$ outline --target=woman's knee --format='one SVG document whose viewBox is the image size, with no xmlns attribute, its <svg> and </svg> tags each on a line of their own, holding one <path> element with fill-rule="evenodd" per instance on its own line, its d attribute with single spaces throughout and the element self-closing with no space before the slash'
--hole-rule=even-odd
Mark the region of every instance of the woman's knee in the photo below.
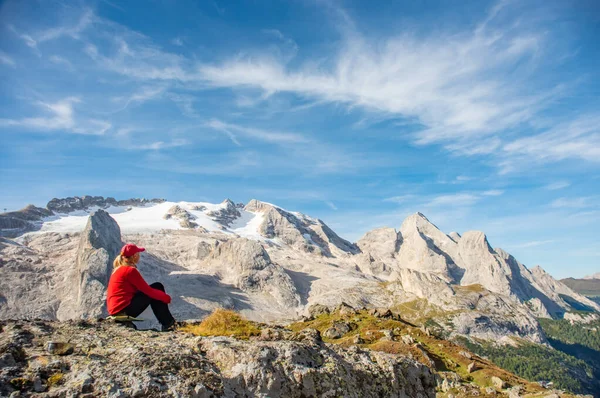
<svg viewBox="0 0 600 398">
<path fill-rule="evenodd" d="M 156 282 L 149 285 L 149 286 L 155 289 L 162 290 L 164 293 L 165 289 L 162 283 L 158 282 Z"/>
</svg>

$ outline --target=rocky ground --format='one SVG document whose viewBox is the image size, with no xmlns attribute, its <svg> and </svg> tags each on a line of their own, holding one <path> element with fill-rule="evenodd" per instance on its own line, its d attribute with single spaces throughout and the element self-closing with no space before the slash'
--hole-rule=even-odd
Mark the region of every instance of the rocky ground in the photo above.
<svg viewBox="0 0 600 398">
<path fill-rule="evenodd" d="M 357 348 L 346 348 L 322 342 L 317 331 L 307 330 L 293 334 L 288 340 L 243 341 L 228 337 L 200 337 L 184 332 L 161 333 L 153 331 L 137 331 L 106 321 L 80 321 L 58 322 L 34 321 L 3 321 L 0 336 L 0 396 L 73 397 L 339 397 L 435 397 L 436 377 L 428 367 L 405 357 Z M 65 348 L 52 343 L 69 343 L 63 356 L 51 349 Z"/>
<path fill-rule="evenodd" d="M 107 320 L 54 322 L 38 320 L 4 321 L 0 323 L 0 396 L 21 397 L 284 397 L 472 397 L 572 397 L 559 391 L 547 390 L 507 372 L 460 346 L 437 337 L 428 329 L 413 326 L 388 310 L 356 310 L 346 304 L 332 308 L 316 305 L 311 307 L 311 315 L 304 320 L 284 327 L 251 322 L 230 311 L 218 310 L 201 323 L 187 323 L 174 332 L 163 333 L 153 330 L 135 330 Z"/>
</svg>

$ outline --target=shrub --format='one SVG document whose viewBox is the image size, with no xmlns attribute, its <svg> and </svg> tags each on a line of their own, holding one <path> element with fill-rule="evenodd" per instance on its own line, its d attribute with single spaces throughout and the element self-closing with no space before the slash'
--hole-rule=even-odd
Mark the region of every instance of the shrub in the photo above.
<svg viewBox="0 0 600 398">
<path fill-rule="evenodd" d="M 188 325 L 184 326 L 179 330 L 202 336 L 231 336 L 243 339 L 247 339 L 252 336 L 260 335 L 260 330 L 255 323 L 247 320 L 234 311 L 223 309 L 216 309 L 213 313 L 204 319 L 201 323 L 194 325 Z"/>
</svg>

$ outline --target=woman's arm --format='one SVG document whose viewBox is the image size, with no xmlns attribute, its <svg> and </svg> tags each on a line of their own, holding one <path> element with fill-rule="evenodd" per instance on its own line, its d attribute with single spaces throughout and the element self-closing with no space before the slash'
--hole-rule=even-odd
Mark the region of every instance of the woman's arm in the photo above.
<svg viewBox="0 0 600 398">
<path fill-rule="evenodd" d="M 137 289 L 151 298 L 157 300 L 164 302 L 168 304 L 171 302 L 171 297 L 163 291 L 150 287 L 143 278 L 139 271 L 133 267 L 127 267 L 130 268 L 129 272 L 128 279 L 136 289 Z"/>
</svg>

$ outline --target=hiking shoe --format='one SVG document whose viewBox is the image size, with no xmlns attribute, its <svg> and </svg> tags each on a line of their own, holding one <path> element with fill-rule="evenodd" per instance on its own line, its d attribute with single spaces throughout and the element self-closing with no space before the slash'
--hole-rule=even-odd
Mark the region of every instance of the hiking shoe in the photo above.
<svg viewBox="0 0 600 398">
<path fill-rule="evenodd" d="M 163 325 L 161 326 L 161 330 L 162 332 L 166 332 L 175 331 L 179 325 L 178 324 L 174 319 L 173 322 L 169 325 L 167 326 Z"/>
</svg>

